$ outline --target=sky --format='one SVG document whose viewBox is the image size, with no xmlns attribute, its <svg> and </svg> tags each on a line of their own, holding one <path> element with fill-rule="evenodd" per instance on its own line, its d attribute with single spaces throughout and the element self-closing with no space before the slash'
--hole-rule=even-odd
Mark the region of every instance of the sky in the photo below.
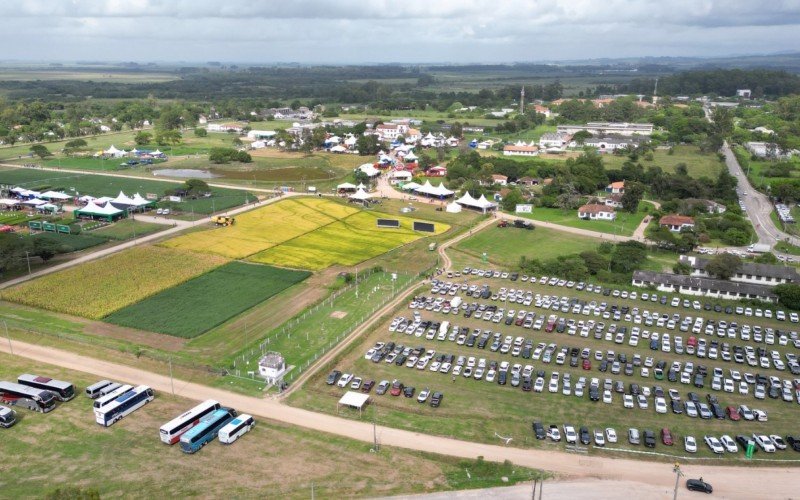
<svg viewBox="0 0 800 500">
<path fill-rule="evenodd" d="M 133 0 L 0 0 L 0 59 L 27 61 L 75 61 L 202 62 L 211 61 L 264 63 L 287 62 L 310 63 L 447 63 L 527 62 L 653 56 L 721 56 L 800 51 L 800 0 L 525 0 Z"/>
</svg>

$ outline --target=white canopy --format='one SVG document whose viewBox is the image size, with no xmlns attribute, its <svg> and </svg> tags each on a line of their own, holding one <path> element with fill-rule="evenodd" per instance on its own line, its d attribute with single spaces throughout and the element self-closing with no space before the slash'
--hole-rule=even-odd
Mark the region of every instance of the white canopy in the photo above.
<svg viewBox="0 0 800 500">
<path fill-rule="evenodd" d="M 446 212 L 451 213 L 458 213 L 462 211 L 462 206 L 457 203 L 454 201 L 446 205 Z"/>
<path fill-rule="evenodd" d="M 390 177 L 394 179 L 410 179 L 413 177 L 411 172 L 403 170 L 398 170 L 391 172 Z"/>
<path fill-rule="evenodd" d="M 135 206 L 143 206 L 152 204 L 153 202 L 148 200 L 144 198 L 137 192 L 138 193 L 135 193 L 131 200 Z"/>
<path fill-rule="evenodd" d="M 355 136 L 351 136 L 344 140 L 344 144 L 348 146 L 354 146 L 357 142 L 357 140 Z"/>
<path fill-rule="evenodd" d="M 362 188 L 359 188 L 355 193 L 349 196 L 349 199 L 354 200 L 360 201 L 364 201 L 369 199 L 373 197 Z"/>
<path fill-rule="evenodd" d="M 361 410 L 368 401 L 370 396 L 368 394 L 352 391 L 347 391 L 338 402 L 338 404 L 354 408 Z"/>
<path fill-rule="evenodd" d="M 369 177 L 374 177 L 380 175 L 380 170 L 376 169 L 371 163 L 366 163 L 357 168 Z"/>
<path fill-rule="evenodd" d="M 118 154 L 124 152 L 118 149 L 112 144 L 108 149 L 104 151 L 106 154 L 113 155 Z"/>
<path fill-rule="evenodd" d="M 88 202 L 97 200 L 98 199 L 94 197 L 89 195 L 85 195 L 80 197 L 77 199 L 81 202 Z"/>
<path fill-rule="evenodd" d="M 414 190 L 420 187 L 421 187 L 421 185 L 415 182 L 411 182 L 404 184 L 402 187 L 403 190 Z"/>
<path fill-rule="evenodd" d="M 418 157 L 412 152 L 414 151 L 410 151 L 407 155 L 405 155 L 404 159 L 409 161 L 413 161 L 418 159 Z"/>
<path fill-rule="evenodd" d="M 429 180 L 424 185 L 416 189 L 417 193 L 423 194 L 431 196 L 449 196 L 454 194 L 454 191 L 448 190 L 441 182 L 438 187 L 433 187 Z"/>
<path fill-rule="evenodd" d="M 357 185 L 357 189 L 363 190 L 367 188 L 366 187 L 363 183 L 364 182 L 360 182 L 358 186 Z"/>
<path fill-rule="evenodd" d="M 51 203 L 45 203 L 40 205 L 36 206 L 37 210 L 57 211 L 59 207 Z"/>
<path fill-rule="evenodd" d="M 115 198 L 111 200 L 111 204 L 112 203 L 127 205 L 136 205 L 136 204 L 133 199 L 124 194 L 124 192 L 120 191 L 119 195 Z"/>
<path fill-rule="evenodd" d="M 157 150 L 151 153 L 154 156 L 159 156 L 164 154 L 164 153 L 157 149 Z"/>
<path fill-rule="evenodd" d="M 489 209 L 495 208 L 496 204 L 488 201 L 483 194 L 482 196 L 477 200 L 470 195 L 467 191 L 462 197 L 454 201 L 463 206 L 479 209 L 484 212 Z"/>
<path fill-rule="evenodd" d="M 335 145 L 337 146 L 331 147 L 329 151 L 335 153 L 343 153 L 347 151 L 347 149 L 343 146 L 339 145 Z"/>
<path fill-rule="evenodd" d="M 109 203 L 102 207 L 97 205 L 93 202 L 89 202 L 87 205 L 79 210 L 82 213 L 107 216 L 110 215 L 115 215 L 123 212 L 124 211 L 115 207 Z"/>
<path fill-rule="evenodd" d="M 24 205 L 37 206 L 42 205 L 47 203 L 46 201 L 36 198 L 32 198 L 34 199 L 25 200 L 20 203 Z"/>
<path fill-rule="evenodd" d="M 99 205 L 103 205 L 113 200 L 113 198 L 107 197 L 100 197 L 93 200 L 95 204 Z"/>
<path fill-rule="evenodd" d="M 353 184 L 349 183 L 344 183 L 337 185 L 337 190 L 353 190 L 357 189 L 357 186 Z"/>
<path fill-rule="evenodd" d="M 41 194 L 42 198 L 53 200 L 66 200 L 72 197 L 68 195 L 60 192 L 50 191 Z"/>
<path fill-rule="evenodd" d="M 3 198 L 1 199 L 0 200 L 0 205 L 5 206 L 13 206 L 19 204 L 19 201 L 15 199 L 11 199 Z"/>
</svg>

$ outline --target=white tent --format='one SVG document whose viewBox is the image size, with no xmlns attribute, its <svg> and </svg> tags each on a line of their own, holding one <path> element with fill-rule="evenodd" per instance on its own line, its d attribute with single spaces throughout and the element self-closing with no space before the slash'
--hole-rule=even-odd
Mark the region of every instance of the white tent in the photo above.
<svg viewBox="0 0 800 500">
<path fill-rule="evenodd" d="M 46 203 L 36 206 L 37 210 L 42 211 L 57 212 L 59 207 L 58 206 L 51 203 Z"/>
<path fill-rule="evenodd" d="M 360 170 L 369 177 L 375 177 L 379 175 L 380 175 L 380 170 L 376 169 L 372 164 L 368 163 L 366 163 L 357 168 Z"/>
<path fill-rule="evenodd" d="M 407 180 L 412 178 L 413 176 L 411 172 L 403 170 L 398 170 L 391 172 L 390 177 L 393 179 L 399 179 L 401 180 L 405 179 Z"/>
<path fill-rule="evenodd" d="M 496 208 L 496 204 L 488 201 L 483 194 L 482 196 L 477 200 L 471 196 L 467 191 L 462 197 L 454 201 L 464 207 L 466 207 L 481 210 L 484 214 L 488 210 Z"/>
<path fill-rule="evenodd" d="M 454 194 L 454 191 L 448 189 L 444 186 L 442 182 L 440 182 L 439 187 L 438 185 L 435 189 L 435 194 L 439 196 L 450 196 Z"/>
<path fill-rule="evenodd" d="M 365 186 L 362 181 L 356 188 L 359 190 L 363 190 L 366 189 L 366 186 Z"/>
<path fill-rule="evenodd" d="M 34 206 L 38 206 L 48 203 L 44 200 L 43 200 L 36 198 L 32 198 L 34 199 L 25 200 L 20 203 L 24 205 Z"/>
<path fill-rule="evenodd" d="M 369 395 L 363 393 L 352 391 L 347 391 L 337 403 L 337 414 L 339 407 L 343 405 L 351 408 L 358 409 L 360 414 L 364 407 L 369 401 Z"/>
<path fill-rule="evenodd" d="M 435 187 L 431 185 L 430 181 L 426 181 L 424 185 L 416 189 L 416 193 L 437 197 L 445 197 L 453 195 L 455 191 L 448 190 L 441 182 L 439 186 Z"/>
<path fill-rule="evenodd" d="M 404 184 L 402 187 L 403 190 L 414 190 L 420 187 L 421 187 L 421 185 L 415 182 L 411 182 Z"/>
<path fill-rule="evenodd" d="M 349 183 L 344 183 L 337 185 L 337 190 L 344 191 L 356 190 L 357 186 L 353 184 Z"/>
<path fill-rule="evenodd" d="M 355 136 L 350 136 L 344 140 L 344 144 L 347 146 L 354 146 L 357 142 L 357 140 Z"/>
<path fill-rule="evenodd" d="M 133 199 L 124 194 L 124 192 L 120 191 L 119 195 L 115 198 L 111 200 L 111 204 L 115 204 L 131 206 L 136 205 Z"/>
<path fill-rule="evenodd" d="M 42 199 L 55 200 L 67 200 L 72 198 L 71 196 L 64 193 L 52 191 L 48 191 L 41 194 Z"/>
<path fill-rule="evenodd" d="M 415 152 L 411 151 L 406 155 L 405 155 L 404 159 L 408 161 L 414 161 L 418 159 L 418 157 L 413 153 Z"/>
<path fill-rule="evenodd" d="M 85 195 L 80 197 L 77 199 L 81 202 L 86 203 L 97 200 L 98 199 L 94 197 L 89 195 Z"/>
<path fill-rule="evenodd" d="M 117 158 L 124 156 L 126 154 L 124 150 L 120 150 L 118 149 L 113 145 L 111 145 L 108 149 L 104 151 L 104 154 L 108 155 L 112 157 Z"/>
<path fill-rule="evenodd" d="M 137 192 L 134 195 L 131 199 L 134 205 L 138 207 L 150 205 L 154 203 L 153 201 L 148 200 L 144 198 Z"/>
<path fill-rule="evenodd" d="M 0 199 L 0 206 L 11 207 L 11 206 L 15 206 L 19 204 L 19 201 L 15 199 L 11 199 L 4 198 Z"/>
<path fill-rule="evenodd" d="M 458 213 L 462 211 L 462 207 L 456 202 L 454 201 L 446 205 L 446 212 L 451 213 Z"/>
<path fill-rule="evenodd" d="M 99 206 L 104 205 L 113 200 L 113 198 L 107 197 L 100 197 L 93 200 L 92 201 Z"/>
<path fill-rule="evenodd" d="M 373 197 L 362 188 L 359 188 L 355 193 L 349 196 L 349 199 L 359 201 L 364 201 L 368 200 Z"/>
<path fill-rule="evenodd" d="M 343 153 L 347 151 L 347 150 L 344 146 L 338 145 L 335 146 L 330 148 L 329 151 L 333 153 Z"/>
<path fill-rule="evenodd" d="M 99 206 L 93 202 L 90 201 L 87 205 L 75 211 L 76 216 L 84 215 L 97 216 L 108 218 L 109 220 L 115 216 L 123 213 L 124 211 L 114 207 L 112 204 L 108 203 L 104 206 Z"/>
</svg>

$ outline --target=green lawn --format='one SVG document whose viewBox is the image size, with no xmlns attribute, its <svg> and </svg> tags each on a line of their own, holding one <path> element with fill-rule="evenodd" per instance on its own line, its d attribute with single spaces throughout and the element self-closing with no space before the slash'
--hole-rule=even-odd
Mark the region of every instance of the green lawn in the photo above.
<svg viewBox="0 0 800 500">
<path fill-rule="evenodd" d="M 231 262 L 174 287 L 165 290 L 115 312 L 103 319 L 110 323 L 187 338 L 195 337 L 308 277 L 310 273 L 236 262 Z"/>
<path fill-rule="evenodd" d="M 617 210 L 617 219 L 613 221 L 589 220 L 578 219 L 577 210 L 572 210 L 566 211 L 556 208 L 534 207 L 532 214 L 515 214 L 518 216 L 541 221 L 572 227 L 605 233 L 626 236 L 631 236 L 647 214 L 643 209 L 644 204 L 641 204 L 638 212 L 633 214 Z"/>
<path fill-rule="evenodd" d="M 126 240 L 150 234 L 166 229 L 171 226 L 163 224 L 152 223 L 131 219 L 122 219 L 114 223 L 92 231 L 88 234 L 104 237 L 115 240 Z"/>
<path fill-rule="evenodd" d="M 689 145 L 675 145 L 671 155 L 667 149 L 658 149 L 653 152 L 653 160 L 648 160 L 643 156 L 638 160 L 646 170 L 651 166 L 659 166 L 664 172 L 674 173 L 676 165 L 680 163 L 686 164 L 689 175 L 694 178 L 705 177 L 716 179 L 724 165 L 715 154 L 702 153 L 697 146 Z M 628 160 L 628 156 L 609 154 L 604 156 L 604 163 L 607 169 L 621 169 L 623 163 Z"/>
<path fill-rule="evenodd" d="M 81 250 L 105 243 L 109 240 L 105 235 L 85 234 L 65 234 L 49 232 L 41 232 L 31 236 L 32 239 L 41 240 L 47 240 L 55 243 L 62 247 L 63 253 L 67 253 Z"/>
<path fill-rule="evenodd" d="M 493 225 L 458 243 L 455 249 L 479 258 L 486 252 L 489 262 L 513 269 L 519 264 L 519 260 L 521 256 L 545 260 L 568 254 L 579 253 L 586 250 L 594 250 L 599 244 L 600 240 L 542 227 L 538 227 L 534 230 L 527 230 L 510 227 L 500 228 Z"/>
</svg>

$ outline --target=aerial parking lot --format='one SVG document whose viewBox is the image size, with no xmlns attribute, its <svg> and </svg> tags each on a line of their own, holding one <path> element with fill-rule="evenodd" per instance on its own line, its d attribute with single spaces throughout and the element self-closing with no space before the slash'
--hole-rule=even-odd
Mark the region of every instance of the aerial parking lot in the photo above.
<svg viewBox="0 0 800 500">
<path fill-rule="evenodd" d="M 800 432 L 795 425 L 800 406 L 800 380 L 798 318 L 795 313 L 732 302 L 675 296 L 646 289 L 602 287 L 544 276 L 528 277 L 510 271 L 467 268 L 444 274 L 416 293 L 326 372 L 319 374 L 309 389 L 293 396 L 295 404 L 331 412 L 331 400 L 349 389 L 371 394 L 378 423 L 491 443 L 507 441 L 515 446 L 578 450 L 583 452 L 621 455 L 636 452 L 706 459 L 744 460 L 748 447 L 753 448 L 753 459 L 792 460 L 800 457 Z M 439 393 L 435 406 L 429 396 Z M 328 397 L 309 397 L 313 391 Z"/>
</svg>

